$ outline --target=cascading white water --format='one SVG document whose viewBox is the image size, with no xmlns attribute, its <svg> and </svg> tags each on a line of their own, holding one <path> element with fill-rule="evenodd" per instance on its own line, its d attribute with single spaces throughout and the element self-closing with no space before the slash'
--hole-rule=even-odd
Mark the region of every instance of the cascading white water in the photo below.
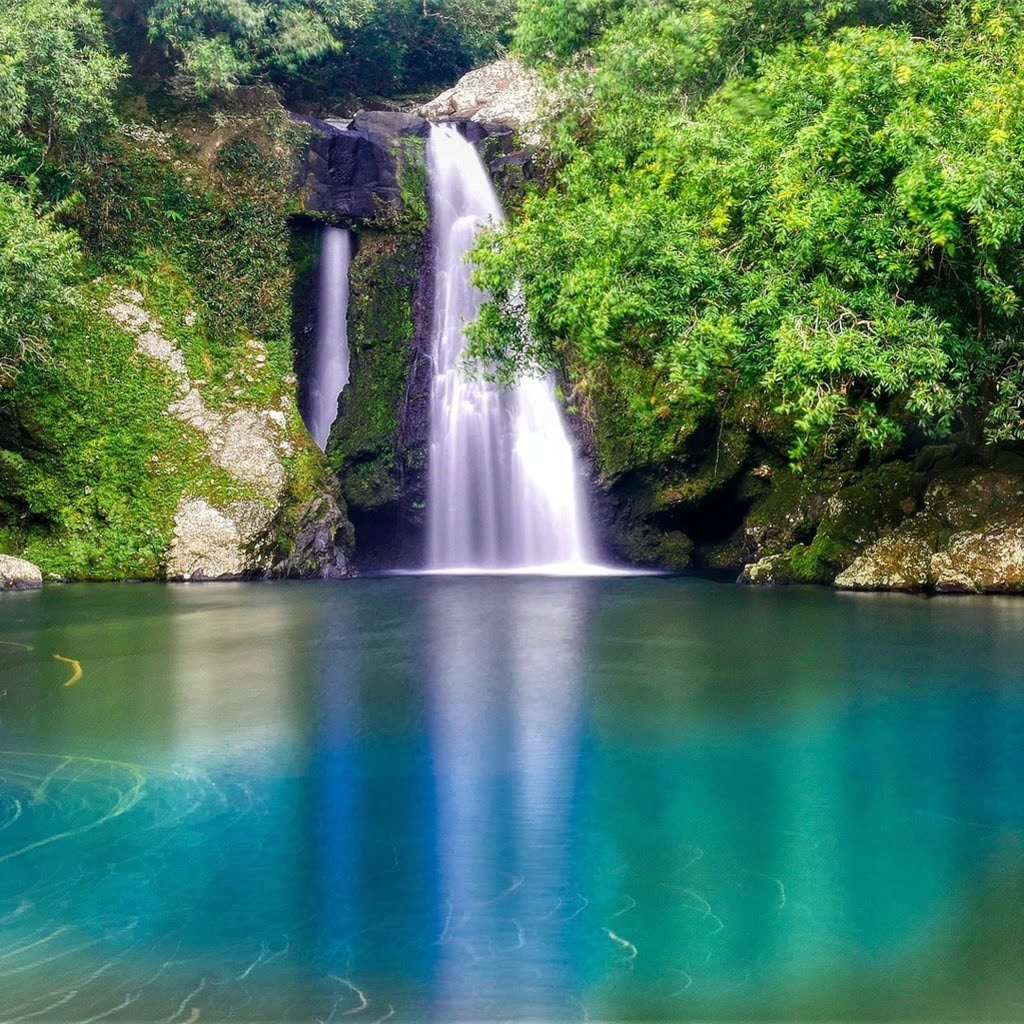
<svg viewBox="0 0 1024 1024">
<path fill-rule="evenodd" d="M 325 449 L 338 409 L 338 399 L 349 378 L 349 352 L 347 338 L 347 316 L 349 292 L 348 275 L 352 252 L 351 232 L 341 228 L 326 227 L 322 236 L 319 271 L 317 332 L 306 406 L 307 428 L 320 449 Z"/>
<path fill-rule="evenodd" d="M 525 378 L 509 389 L 466 372 L 462 362 L 465 324 L 473 320 L 484 297 L 472 283 L 466 257 L 483 225 L 503 221 L 503 212 L 485 168 L 473 146 L 451 126 L 433 126 L 428 151 L 435 260 L 430 462 L 428 472 L 428 560 L 430 569 L 592 571 L 589 532 L 579 467 L 550 378 Z"/>
</svg>

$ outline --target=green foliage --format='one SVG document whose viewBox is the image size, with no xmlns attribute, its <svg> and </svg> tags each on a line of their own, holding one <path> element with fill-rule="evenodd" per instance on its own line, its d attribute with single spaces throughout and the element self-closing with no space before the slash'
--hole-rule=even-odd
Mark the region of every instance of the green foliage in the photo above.
<svg viewBox="0 0 1024 1024">
<path fill-rule="evenodd" d="M 298 507 L 330 490 L 324 460 L 305 435 L 295 405 L 290 328 L 292 283 L 287 219 L 300 200 L 289 191 L 293 154 L 305 130 L 291 123 L 267 90 L 253 90 L 215 112 L 178 110 L 178 122 L 166 134 L 149 125 L 119 124 L 114 99 L 124 62 L 108 52 L 96 8 L 80 0 L 52 10 L 36 0 L 0 0 L 0 550 L 22 553 L 50 575 L 88 579 L 158 576 L 165 562 L 178 503 L 183 495 L 206 497 L 216 504 L 262 497 L 213 466 L 206 440 L 167 411 L 181 393 L 163 366 L 136 352 L 137 339 L 116 325 L 104 307 L 109 290 L 131 285 L 183 355 L 193 384 L 211 409 L 253 405 L 282 413 L 290 452 L 275 530 L 293 530 Z M 313 51 L 320 43 L 285 14 L 267 44 L 284 74 L 288 55 Z M 197 20 L 196 46 L 187 52 L 206 79 L 233 75 L 218 34 L 206 36 Z M 250 75 L 263 56 L 253 37 L 252 60 L 239 75 Z"/>
<path fill-rule="evenodd" d="M 708 415 L 738 394 L 768 395 L 798 429 L 792 455 L 798 463 L 813 448 L 833 450 L 848 440 L 883 449 L 911 425 L 946 434 L 958 423 L 999 436 L 1024 437 L 1021 321 L 1018 297 L 1024 285 L 1024 145 L 1020 30 L 1024 3 L 956 3 L 913 15 L 921 24 L 905 27 L 900 5 L 875 5 L 868 13 L 875 26 L 843 24 L 868 16 L 843 4 L 678 1 L 622 7 L 591 50 L 597 65 L 586 121 L 573 112 L 571 142 L 553 189 L 529 198 L 517 223 L 479 248 L 480 280 L 498 299 L 477 325 L 477 351 L 490 359 L 571 363 L 586 380 L 618 374 L 625 365 L 647 365 L 665 382 L 666 425 Z M 530 332 L 519 330 L 501 310 L 521 290 L 529 310 Z"/>
<path fill-rule="evenodd" d="M 71 0 L 57 5 L 39 0 L 0 0 L 0 147 L 22 146 L 23 142 L 14 138 L 20 132 L 46 146 L 72 147 L 109 125 L 113 116 L 112 93 L 123 72 L 124 62 L 108 52 L 99 15 L 89 0 Z"/>
<path fill-rule="evenodd" d="M 178 70 L 177 90 L 204 100 L 258 79 L 270 78 L 289 95 L 322 102 L 328 96 L 391 94 L 448 81 L 481 61 L 491 59 L 506 37 L 512 18 L 513 0 L 287 0 L 147 0 L 146 17 L 151 41 L 168 50 Z"/>
<path fill-rule="evenodd" d="M 164 42 L 179 58 L 177 65 L 203 100 L 213 93 L 229 91 L 264 71 L 293 72 L 311 61 L 328 55 L 340 48 L 337 30 L 354 25 L 367 6 L 362 0 L 334 0 L 328 3 L 313 3 L 306 0 L 154 0 L 148 6 L 147 17 L 151 36 Z"/>
<path fill-rule="evenodd" d="M 63 308 L 72 303 L 81 268 L 76 237 L 57 223 L 68 205 L 48 202 L 40 179 L 47 176 L 53 185 L 61 176 L 56 169 L 40 175 L 47 161 L 55 168 L 92 147 L 113 121 L 112 92 L 122 73 L 122 62 L 108 53 L 98 12 L 87 2 L 76 0 L 57 7 L 37 0 L 0 0 L 0 391 L 26 358 L 45 358 L 50 337 L 61 329 Z M 57 192 L 66 192 L 66 180 Z"/>
<path fill-rule="evenodd" d="M 357 96 L 375 95 L 392 96 L 415 90 L 432 89 L 450 83 L 463 73 L 494 58 L 508 39 L 516 0 L 374 0 L 373 10 L 364 21 L 344 34 L 342 58 L 331 67 L 319 66 L 314 69 L 322 90 L 335 93 L 346 91 Z"/>
<path fill-rule="evenodd" d="M 136 339 L 116 326 L 102 307 L 111 284 L 134 286 L 183 354 L 189 373 L 210 409 L 248 403 L 283 411 L 294 454 L 287 460 L 288 492 L 282 499 L 281 529 L 287 529 L 294 507 L 327 489 L 323 459 L 306 438 L 295 408 L 291 372 L 290 295 L 293 273 L 288 254 L 287 218 L 295 201 L 288 191 L 297 128 L 271 103 L 192 120 L 189 135 L 206 141 L 208 149 L 151 130 L 137 139 L 119 131 L 103 137 L 103 158 L 80 162 L 73 175 L 79 198 L 59 206 L 65 228 L 37 212 L 33 192 L 0 184 L 0 341 L 5 349 L 45 339 L 45 351 L 30 350 L 19 375 L 0 394 L 0 550 L 19 552 L 51 574 L 77 579 L 152 577 L 160 574 L 172 536 L 175 510 L 182 494 L 205 497 L 217 504 L 257 496 L 212 466 L 204 439 L 168 414 L 168 405 L 180 396 L 161 366 L 136 353 Z M 46 173 L 45 184 L 64 190 L 67 181 Z M 99 285 L 82 285 L 85 276 L 102 279 Z"/>
<path fill-rule="evenodd" d="M 0 181 L 0 392 L 26 359 L 42 357 L 46 353 L 47 339 L 57 332 L 62 322 L 64 310 L 74 297 L 69 283 L 78 272 L 79 256 L 75 236 L 54 224 L 52 214 L 40 215 L 24 194 Z"/>
<path fill-rule="evenodd" d="M 162 413 L 172 394 L 160 371 L 135 355 L 134 340 L 98 311 L 102 292 L 92 291 L 66 317 L 61 330 L 52 340 L 52 359 L 29 363 L 2 401 L 5 422 L 16 424 L 16 433 L 0 444 L 0 549 L 21 551 L 48 572 L 74 578 L 116 578 L 153 575 L 170 540 L 183 463 L 192 471 L 199 445 Z M 17 438 L 31 439 L 29 444 L 16 444 Z"/>
<path fill-rule="evenodd" d="M 273 110 L 262 121 L 240 120 L 234 133 L 219 147 L 212 170 L 183 158 L 170 160 L 166 143 L 155 146 L 109 141 L 117 157 L 83 171 L 78 183 L 84 199 L 75 207 L 74 220 L 97 271 L 111 273 L 144 292 L 155 311 L 176 329 L 192 376 L 207 383 L 206 399 L 215 405 L 229 400 L 265 402 L 276 396 L 278 384 L 266 374 L 253 375 L 251 382 L 238 374 L 239 355 L 254 337 L 267 347 L 268 368 L 279 378 L 291 370 L 290 291 L 294 273 L 289 256 L 288 214 L 291 146 L 296 142 L 295 128 Z"/>
</svg>

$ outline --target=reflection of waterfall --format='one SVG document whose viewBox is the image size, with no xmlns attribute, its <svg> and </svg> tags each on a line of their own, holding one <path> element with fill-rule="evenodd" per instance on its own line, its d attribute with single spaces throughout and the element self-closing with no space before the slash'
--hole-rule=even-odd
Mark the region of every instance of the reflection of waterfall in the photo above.
<svg viewBox="0 0 1024 1024">
<path fill-rule="evenodd" d="M 306 418 L 309 431 L 314 440 L 322 449 L 326 448 L 331 428 L 337 416 L 338 398 L 349 378 L 349 354 L 347 338 L 348 272 L 351 259 L 351 235 L 346 229 L 326 227 L 322 235 L 319 276 L 316 342 L 306 403 Z"/>
<path fill-rule="evenodd" d="M 433 337 L 434 378 L 431 400 L 428 560 L 431 568 L 502 568 L 560 566 L 569 570 L 587 564 L 590 545 L 579 469 L 550 378 L 528 378 L 508 390 L 465 374 L 461 361 L 465 341 L 462 327 L 474 318 L 483 296 L 470 282 L 471 269 L 464 260 L 483 224 L 502 221 L 502 209 L 475 149 L 451 127 L 433 127 L 428 148 L 436 258 Z"/>
<path fill-rule="evenodd" d="M 572 959 L 566 923 L 579 899 L 573 876 L 573 797 L 579 753 L 582 630 L 579 586 L 554 584 L 540 594 L 532 586 L 499 591 L 488 599 L 457 582 L 430 593 L 430 624 L 453 641 L 432 648 L 428 682 L 437 802 L 438 884 L 440 926 L 436 1020 L 487 1019 L 513 1006 L 522 1019 L 571 1019 L 578 1013 L 573 1001 L 574 981 L 567 967 Z"/>
</svg>

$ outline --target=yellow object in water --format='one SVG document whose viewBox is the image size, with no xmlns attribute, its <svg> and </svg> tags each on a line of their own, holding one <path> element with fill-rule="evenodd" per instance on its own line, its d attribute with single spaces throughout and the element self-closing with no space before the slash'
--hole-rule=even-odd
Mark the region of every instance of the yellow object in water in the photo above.
<svg viewBox="0 0 1024 1024">
<path fill-rule="evenodd" d="M 65 688 L 73 685 L 82 678 L 83 672 L 80 663 L 76 660 L 62 656 L 54 653 L 53 658 L 60 661 L 68 664 L 72 666 L 73 672 L 69 679 L 64 684 Z"/>
</svg>

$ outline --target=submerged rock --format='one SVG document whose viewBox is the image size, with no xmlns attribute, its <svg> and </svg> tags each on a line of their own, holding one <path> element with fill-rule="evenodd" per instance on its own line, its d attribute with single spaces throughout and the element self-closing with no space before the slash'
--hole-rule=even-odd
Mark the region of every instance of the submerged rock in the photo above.
<svg viewBox="0 0 1024 1024">
<path fill-rule="evenodd" d="M 18 557 L 0 554 L 0 591 L 9 590 L 25 590 L 41 588 L 43 579 L 41 570 L 34 564 Z"/>
<path fill-rule="evenodd" d="M 690 567 L 694 543 L 687 535 L 680 531 L 661 531 L 642 523 L 620 530 L 617 538 L 619 554 L 630 562 L 635 564 L 669 570 L 681 570 Z"/>
</svg>

